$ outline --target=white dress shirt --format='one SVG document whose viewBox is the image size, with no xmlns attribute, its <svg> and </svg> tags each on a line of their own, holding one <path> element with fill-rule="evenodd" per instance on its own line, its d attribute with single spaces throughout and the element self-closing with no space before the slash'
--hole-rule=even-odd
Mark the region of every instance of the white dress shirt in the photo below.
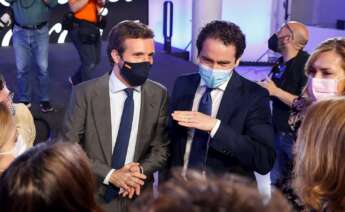
<svg viewBox="0 0 345 212">
<path fill-rule="evenodd" d="M 109 91 L 110 101 L 111 123 L 112 145 L 112 153 L 115 146 L 121 120 L 121 116 L 123 111 L 124 104 L 127 97 L 127 95 L 124 89 L 129 88 L 115 76 L 114 72 L 112 72 L 109 79 Z M 127 152 L 125 163 L 126 164 L 133 162 L 137 138 L 139 123 L 140 114 L 141 96 L 141 86 L 136 86 L 138 87 L 134 87 L 133 95 L 134 105 L 134 110 L 133 119 L 130 137 Z M 104 184 L 108 185 L 110 177 L 114 170 L 115 169 L 111 169 L 104 180 Z"/>
<path fill-rule="evenodd" d="M 216 118 L 221 101 L 225 90 L 232 75 L 232 73 L 230 77 L 230 78 L 222 84 L 216 88 L 213 89 L 210 94 L 212 99 L 212 109 L 211 116 L 212 118 Z M 199 105 L 199 103 L 206 89 L 206 84 L 203 79 L 201 79 L 198 87 L 195 94 L 193 102 L 192 111 L 198 111 Z M 188 166 L 189 158 L 193 139 L 194 135 L 194 129 L 189 129 L 188 132 L 187 139 L 186 148 L 184 156 L 184 169 L 186 170 Z M 213 137 L 216 133 L 220 125 L 221 121 L 217 119 L 216 125 L 214 127 L 211 131 L 210 133 L 210 137 L 213 138 Z"/>
</svg>

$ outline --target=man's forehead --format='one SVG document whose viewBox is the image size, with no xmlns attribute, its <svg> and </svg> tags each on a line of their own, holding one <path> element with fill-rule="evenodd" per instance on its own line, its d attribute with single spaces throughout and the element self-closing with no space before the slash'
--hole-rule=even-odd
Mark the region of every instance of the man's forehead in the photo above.
<svg viewBox="0 0 345 212">
<path fill-rule="evenodd" d="M 154 43 L 153 39 L 149 38 L 145 39 L 141 38 L 126 38 L 124 42 L 124 48 L 127 49 L 127 48 L 133 50 L 142 50 L 149 51 L 153 49 L 154 49 Z"/>
<path fill-rule="evenodd" d="M 202 49 L 200 53 L 200 56 L 217 61 L 232 61 L 235 59 L 236 49 L 235 45 L 231 44 L 225 45 L 223 42 L 219 40 L 215 42 L 215 41 L 210 40 L 205 42 Z"/>
</svg>

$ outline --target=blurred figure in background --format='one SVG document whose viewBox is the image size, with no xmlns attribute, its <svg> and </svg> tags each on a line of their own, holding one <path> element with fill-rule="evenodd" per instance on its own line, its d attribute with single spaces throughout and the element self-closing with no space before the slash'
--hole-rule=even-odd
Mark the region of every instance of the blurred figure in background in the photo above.
<svg viewBox="0 0 345 212">
<path fill-rule="evenodd" d="M 16 159 L 4 173 L 1 177 L 0 182 L 0 205 L 1 211 L 32 212 L 44 211 L 59 212 L 63 211 L 68 212 L 99 212 L 101 210 L 96 203 L 94 196 L 96 189 L 94 176 L 91 170 L 89 162 L 86 155 L 78 144 L 64 143 L 60 143 L 50 144 L 44 143 L 36 146 Z"/>
<path fill-rule="evenodd" d="M 0 105 L 0 175 L 2 174 L 15 158 L 24 152 L 28 147 L 21 136 L 17 131 L 16 126 L 15 120 L 6 104 L 2 102 Z"/>
<path fill-rule="evenodd" d="M 100 8 L 104 6 L 106 0 L 68 0 L 69 6 L 73 14 L 73 22 L 72 27 L 69 31 L 69 35 L 80 56 L 81 64 L 77 71 L 69 78 L 69 82 L 73 85 L 76 85 L 83 81 L 91 79 L 97 64 L 99 64 L 100 58 L 101 40 L 100 33 L 98 25 L 101 15 L 98 13 L 102 10 Z"/>
<path fill-rule="evenodd" d="M 9 109 L 12 115 L 15 119 L 16 128 L 18 133 L 25 142 L 28 147 L 32 146 L 35 140 L 36 134 L 36 130 L 34 122 L 33 117 L 30 111 L 25 105 L 20 103 L 16 104 L 12 102 L 12 96 L 6 84 L 6 82 L 3 75 L 0 72 L 0 103 L 2 103 L 6 105 Z"/>
<path fill-rule="evenodd" d="M 343 160 L 345 149 L 345 97 L 339 97 L 333 99 L 323 100 L 309 107 L 298 134 L 297 142 L 295 148 L 295 163 L 294 172 L 295 174 L 294 187 L 297 192 L 309 210 L 322 211 L 330 211 L 334 212 L 341 211 L 345 211 L 345 164 Z"/>
<path fill-rule="evenodd" d="M 271 173 L 271 180 L 274 185 L 281 187 L 290 177 L 292 169 L 293 158 L 292 155 L 292 148 L 295 139 L 290 131 L 288 120 L 293 99 L 300 95 L 307 81 L 307 78 L 304 73 L 304 67 L 309 55 L 308 53 L 303 50 L 308 41 L 309 37 L 308 28 L 303 24 L 295 21 L 291 21 L 279 28 L 279 31 L 272 35 L 268 42 L 268 48 L 275 52 L 278 52 L 281 56 L 273 67 L 267 79 L 259 84 L 268 90 L 271 96 L 272 104 L 272 117 L 275 134 L 275 147 L 277 155 L 277 159 Z"/>
<path fill-rule="evenodd" d="M 31 94 L 32 90 L 30 81 L 31 64 L 32 60 L 35 61 L 39 69 L 37 78 L 39 82 L 40 94 L 40 106 L 42 112 L 49 112 L 54 110 L 50 103 L 49 90 L 48 56 L 49 37 L 48 28 L 49 10 L 57 5 L 57 0 L 34 0 L 30 1 L 14 0 L 5 0 L 11 4 L 11 9 L 13 12 L 13 21 L 14 23 L 12 40 L 16 58 L 17 76 L 18 90 L 17 97 L 18 101 L 30 107 L 32 99 Z"/>
<path fill-rule="evenodd" d="M 131 208 L 131 212 L 147 211 L 154 212 L 213 212 L 235 211 L 244 212 L 255 212 L 259 211 L 272 212 L 288 212 L 292 211 L 288 203 L 278 191 L 274 191 L 271 200 L 265 204 L 254 184 L 249 182 L 247 179 L 234 175 L 225 175 L 220 178 L 200 174 L 200 172 L 188 171 L 186 177 L 181 176 L 179 171 L 173 173 L 174 177 L 159 187 L 159 194 L 152 196 L 152 192 L 148 192 L 139 197 L 135 205 Z"/>
<path fill-rule="evenodd" d="M 309 105 L 316 101 L 335 96 L 345 96 L 345 38 L 331 38 L 321 43 L 314 51 L 307 62 L 305 72 L 309 78 L 307 86 L 302 95 L 294 99 L 292 106 L 293 111 L 290 117 L 289 122 L 291 129 L 296 136 L 299 127 L 302 122 L 305 113 Z"/>
</svg>

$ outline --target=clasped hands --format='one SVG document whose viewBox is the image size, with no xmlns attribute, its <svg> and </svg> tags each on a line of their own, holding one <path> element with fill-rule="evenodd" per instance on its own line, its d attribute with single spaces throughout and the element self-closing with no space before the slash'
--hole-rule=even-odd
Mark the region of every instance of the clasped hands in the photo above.
<svg viewBox="0 0 345 212">
<path fill-rule="evenodd" d="M 120 169 L 114 171 L 111 175 L 109 182 L 119 188 L 120 188 L 120 192 L 119 194 L 123 197 L 127 197 L 131 200 L 135 194 L 140 196 L 141 188 L 144 184 L 144 180 L 148 177 L 142 173 L 141 172 L 140 164 L 135 162 L 133 162 L 126 165 Z"/>
<path fill-rule="evenodd" d="M 171 115 L 172 115 L 172 117 L 179 125 L 190 128 L 194 128 L 200 130 L 210 133 L 216 124 L 217 123 L 217 119 L 213 118 L 210 116 L 199 112 L 189 111 L 174 111 Z"/>
</svg>

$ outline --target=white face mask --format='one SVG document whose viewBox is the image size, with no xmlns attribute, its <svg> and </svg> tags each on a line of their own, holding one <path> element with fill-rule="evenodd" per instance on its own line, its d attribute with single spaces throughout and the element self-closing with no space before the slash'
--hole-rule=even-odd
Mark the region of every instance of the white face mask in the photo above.
<svg viewBox="0 0 345 212">
<path fill-rule="evenodd" d="M 339 95 L 338 88 L 339 82 L 345 78 L 339 79 L 325 79 L 311 78 L 310 77 L 309 82 L 310 80 L 308 88 L 309 92 L 316 101 L 321 100 L 323 99 L 332 97 L 337 96 Z"/>
<path fill-rule="evenodd" d="M 22 154 L 23 153 L 24 153 L 27 148 L 25 142 L 21 136 L 22 135 L 18 135 L 17 138 L 17 140 L 13 148 L 12 149 L 12 150 L 4 152 L 0 152 L 0 156 L 5 155 L 11 155 L 15 158 Z"/>
</svg>

